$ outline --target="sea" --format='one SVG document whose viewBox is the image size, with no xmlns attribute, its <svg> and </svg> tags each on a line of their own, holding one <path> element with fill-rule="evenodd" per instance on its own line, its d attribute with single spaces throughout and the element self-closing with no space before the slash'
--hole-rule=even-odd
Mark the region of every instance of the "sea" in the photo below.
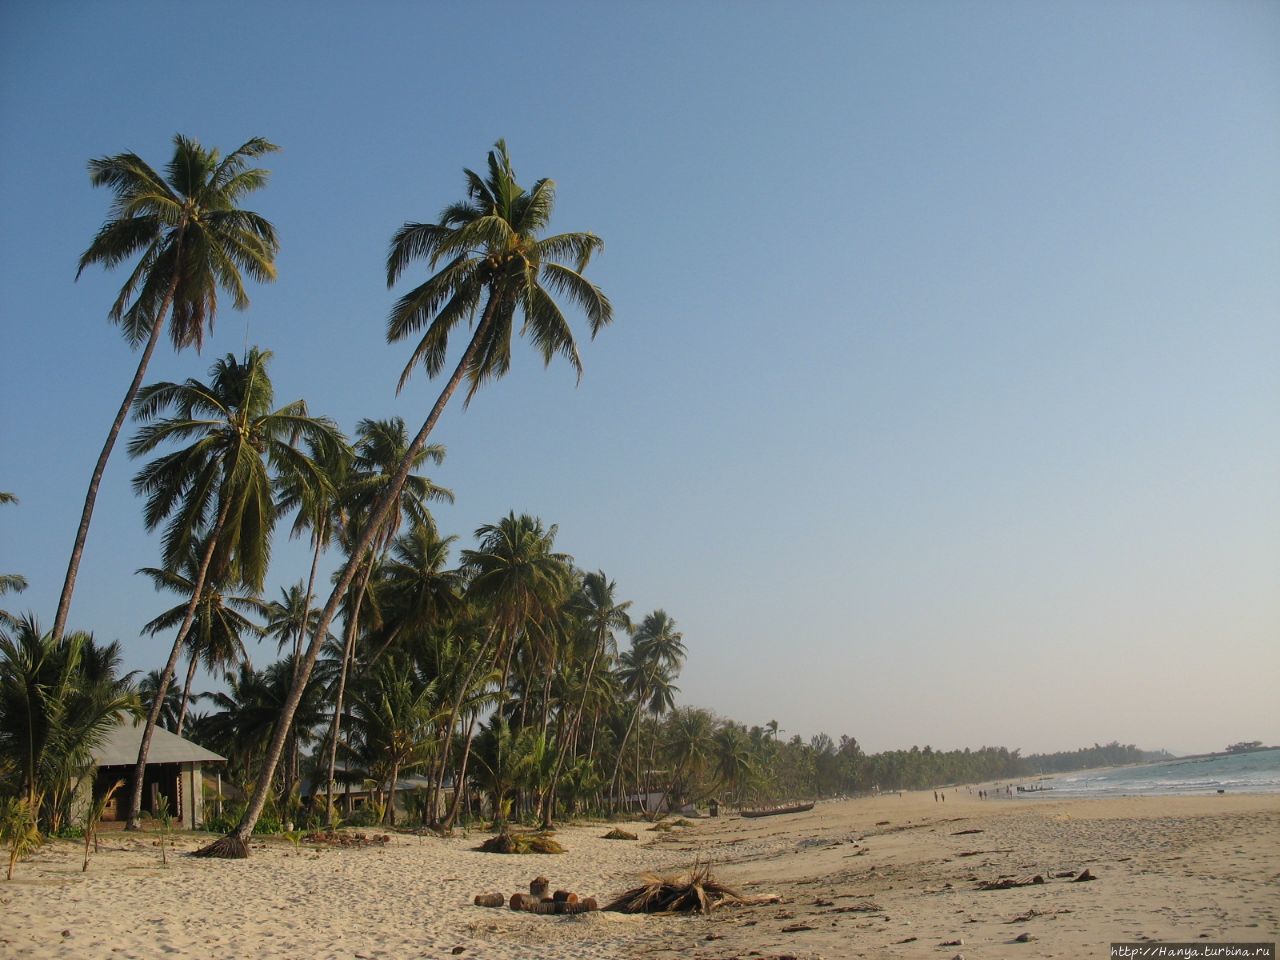
<svg viewBox="0 0 1280 960">
<path fill-rule="evenodd" d="M 1046 787 L 1042 792 L 1014 794 L 1020 798 L 1046 798 L 1169 795 L 1203 795 L 1220 793 L 1280 793 L 1280 748 L 1244 753 L 1179 759 L 1155 763 L 1112 768 L 1105 770 L 1058 774 L 1023 783 L 1024 787 Z"/>
</svg>

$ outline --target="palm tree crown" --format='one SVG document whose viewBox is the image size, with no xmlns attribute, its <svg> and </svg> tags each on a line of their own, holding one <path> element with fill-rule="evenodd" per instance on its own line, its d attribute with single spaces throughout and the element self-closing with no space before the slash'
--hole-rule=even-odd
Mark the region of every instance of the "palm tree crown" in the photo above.
<svg viewBox="0 0 1280 960">
<path fill-rule="evenodd" d="M 125 153 L 89 161 L 91 184 L 109 187 L 114 195 L 109 217 L 80 258 L 77 277 L 93 263 L 109 268 L 142 254 L 109 311 L 111 321 L 119 324 L 134 347 L 146 340 L 155 324 L 164 322 L 162 307 L 172 285 L 170 336 L 176 348 L 202 345 L 206 325 L 211 326 L 216 315 L 218 287 L 229 291 L 238 310 L 249 305 L 241 273 L 261 282 L 275 280 L 278 243 L 273 226 L 260 215 L 235 206 L 246 194 L 265 185 L 270 171 L 249 166 L 249 162 L 279 148 L 262 138 L 252 138 L 225 157 L 192 139 L 178 134 L 173 140 L 174 150 L 163 177 L 135 153 Z"/>
<path fill-rule="evenodd" d="M 486 380 L 499 378 L 509 370 L 513 319 L 518 309 L 524 317 L 524 326 L 547 364 L 556 353 L 564 356 L 581 376 L 581 364 L 573 334 L 548 288 L 577 305 L 586 314 L 592 337 L 612 319 L 612 305 L 600 289 L 581 276 L 592 256 L 604 246 L 599 236 L 582 232 L 559 234 L 539 239 L 537 234 L 547 227 L 554 206 L 555 182 L 544 177 L 527 190 L 519 185 L 503 140 L 488 154 L 488 177 L 466 170 L 467 199 L 444 208 L 439 223 L 406 223 L 393 237 L 387 261 L 387 286 L 393 286 L 412 261 L 424 258 L 436 273 L 400 298 L 389 316 L 387 338 L 392 343 L 420 333 L 421 339 L 401 374 L 401 388 L 419 362 L 431 377 L 443 370 L 450 331 L 463 319 L 471 319 L 484 303 L 482 321 L 476 332 L 480 347 L 468 364 L 468 401 Z"/>
<path fill-rule="evenodd" d="M 189 445 L 151 461 L 134 479 L 135 490 L 146 497 L 145 522 L 150 531 L 167 521 L 163 550 L 166 567 L 175 568 L 189 554 L 193 542 L 225 508 L 227 518 L 218 538 L 212 569 L 229 571 L 250 590 L 260 590 L 269 561 L 270 533 L 276 520 L 271 472 L 315 474 L 317 484 L 324 482 L 317 464 L 294 446 L 301 435 L 317 445 L 328 446 L 341 442 L 331 421 L 310 416 L 304 401 L 298 400 L 274 410 L 274 391 L 266 369 L 272 354 L 254 347 L 241 362 L 230 353 L 212 365 L 209 384 L 194 380 L 152 384 L 138 394 L 135 413 L 145 423 L 128 447 L 132 457 L 143 456 L 164 444 L 191 441 Z M 162 411 L 173 409 L 173 416 L 156 419 Z"/>
</svg>

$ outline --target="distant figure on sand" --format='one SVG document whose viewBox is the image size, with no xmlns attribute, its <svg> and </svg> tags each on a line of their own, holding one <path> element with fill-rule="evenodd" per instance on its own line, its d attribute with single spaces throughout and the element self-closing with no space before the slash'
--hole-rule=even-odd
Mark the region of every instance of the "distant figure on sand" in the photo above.
<svg viewBox="0 0 1280 960">
<path fill-rule="evenodd" d="M 939 802 L 938 801 L 938 793 L 936 790 L 933 792 L 935 803 Z"/>
</svg>

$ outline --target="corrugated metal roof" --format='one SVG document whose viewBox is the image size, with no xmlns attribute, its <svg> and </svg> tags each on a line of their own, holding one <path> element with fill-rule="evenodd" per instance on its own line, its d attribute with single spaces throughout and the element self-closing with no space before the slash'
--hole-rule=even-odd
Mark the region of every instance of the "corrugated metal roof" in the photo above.
<svg viewBox="0 0 1280 960">
<path fill-rule="evenodd" d="M 93 751 L 94 762 L 99 766 L 132 766 L 136 764 L 143 731 L 143 724 L 140 720 L 135 723 L 127 719 L 116 726 L 102 745 Z M 225 758 L 162 728 L 156 726 L 148 754 L 148 764 L 183 762 L 210 762 L 225 761 Z"/>
</svg>

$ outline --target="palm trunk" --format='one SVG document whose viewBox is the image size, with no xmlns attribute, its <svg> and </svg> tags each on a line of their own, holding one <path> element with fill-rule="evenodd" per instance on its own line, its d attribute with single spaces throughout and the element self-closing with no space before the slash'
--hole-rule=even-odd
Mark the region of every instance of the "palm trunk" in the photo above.
<svg viewBox="0 0 1280 960">
<path fill-rule="evenodd" d="M 230 498 L 224 498 L 216 521 L 208 539 L 184 618 L 161 676 L 154 700 L 145 723 L 133 780 L 129 813 L 126 830 L 138 830 L 146 763 L 152 738 L 162 709 L 168 686 L 173 676 L 182 647 L 194 621 L 195 614 L 203 591 L 209 567 L 230 508 Z"/>
<path fill-rule="evenodd" d="M 275 726 L 270 744 L 250 802 L 237 826 L 229 835 L 201 850 L 202 855 L 224 857 L 247 857 L 247 841 L 265 806 L 267 789 L 281 756 L 285 739 L 320 651 L 320 642 L 335 617 L 343 595 L 354 577 L 359 558 L 371 545 L 377 528 L 388 514 L 395 499 L 399 496 L 416 457 L 421 451 L 450 399 L 479 350 L 482 339 L 487 336 L 497 312 L 497 303 L 491 298 L 468 346 L 406 454 L 395 476 L 377 504 L 352 557 L 344 566 L 322 614 L 320 623 L 308 649 L 302 669 L 295 678 Z"/>
<path fill-rule="evenodd" d="M 176 736 L 181 736 L 190 700 L 190 692 L 198 662 L 195 649 L 190 652 L 190 661 L 185 681 L 181 704 L 175 732 Z"/>
<path fill-rule="evenodd" d="M 294 639 L 294 671 L 295 677 L 299 668 L 303 640 L 309 620 L 310 605 L 314 594 L 314 587 L 320 554 L 322 549 L 322 543 L 317 535 L 303 609 L 303 622 Z"/>
<path fill-rule="evenodd" d="M 611 791 L 616 799 L 620 799 L 620 777 L 622 765 L 624 761 L 626 748 L 633 729 L 640 715 L 643 703 L 641 698 L 626 730 L 622 741 L 619 745 L 615 768 L 611 778 Z"/>
<path fill-rule="evenodd" d="M 397 786 L 400 763 L 393 763 L 387 808 L 387 816 L 389 820 L 389 826 L 395 827 L 395 795 Z"/>
<path fill-rule="evenodd" d="M 347 629 L 333 718 L 329 738 L 328 774 L 326 787 L 327 795 L 327 807 L 326 822 L 331 825 L 333 821 L 333 810 L 332 795 L 336 766 L 336 758 L 341 716 L 344 700 L 346 683 L 350 664 L 353 658 L 355 638 L 358 630 L 359 614 L 366 588 L 372 572 L 373 563 L 371 558 L 364 572 L 356 596 Z"/>
<path fill-rule="evenodd" d="M 100 484 L 108 461 L 125 419 L 139 389 L 163 328 L 166 315 L 171 307 L 181 273 L 181 256 L 185 229 L 185 224 L 179 228 L 175 246 L 174 273 L 132 380 L 109 431 L 91 477 L 57 609 L 51 637 L 55 643 L 60 640 L 65 630 L 70 605 Z"/>
<path fill-rule="evenodd" d="M 473 716 L 468 725 L 468 730 L 464 745 L 464 749 L 459 768 L 459 772 L 455 779 L 455 791 L 443 826 L 446 831 L 451 830 L 456 820 L 460 805 L 460 800 L 464 794 L 466 779 L 466 773 L 475 730 L 475 720 Z"/>
<path fill-rule="evenodd" d="M 592 657 L 584 681 L 583 693 L 579 701 L 575 715 L 568 729 L 576 749 L 577 732 L 589 697 L 590 688 L 599 654 L 600 645 L 598 641 L 593 648 Z M 553 797 L 561 774 L 566 753 L 568 749 L 561 749 L 558 753 L 556 763 L 548 790 L 548 796 Z M 544 804 L 548 814 L 544 819 L 544 827 L 550 828 L 550 804 Z M 567 748 L 569 741 L 566 737 L 564 745 Z"/>
<path fill-rule="evenodd" d="M 451 709 L 442 745 L 440 761 L 433 785 L 431 801 L 432 805 L 431 812 L 432 824 L 438 821 L 437 811 L 452 740 L 452 730 L 456 724 L 477 669 L 485 657 L 498 629 L 496 621 L 490 628 L 488 635 L 470 666 L 457 698 Z"/>
</svg>

